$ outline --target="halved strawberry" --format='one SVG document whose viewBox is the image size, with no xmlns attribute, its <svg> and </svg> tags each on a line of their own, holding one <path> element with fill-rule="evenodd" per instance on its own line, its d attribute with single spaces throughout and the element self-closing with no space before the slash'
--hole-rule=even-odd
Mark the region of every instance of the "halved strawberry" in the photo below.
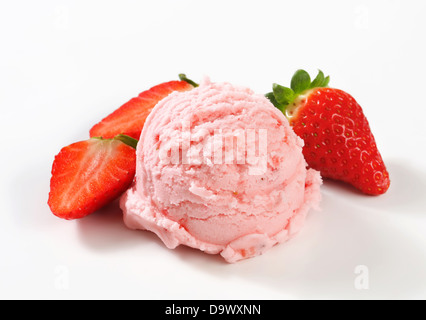
<svg viewBox="0 0 426 320">
<path fill-rule="evenodd" d="M 341 90 L 328 87 L 329 79 L 320 70 L 317 76 L 312 82 L 308 73 L 303 70 L 297 70 L 291 81 L 291 89 L 277 84 L 273 84 L 273 92 L 266 95 L 276 107 L 280 109 L 288 119 L 296 134 L 304 140 L 303 154 L 309 166 L 319 171 L 323 177 L 343 181 L 353 185 L 364 193 L 372 195 L 377 195 L 385 193 L 390 185 L 389 175 L 379 151 L 367 120 L 361 107 L 352 96 Z"/>
<path fill-rule="evenodd" d="M 197 85 L 183 75 L 180 75 L 181 81 L 171 81 L 160 84 L 153 87 L 148 90 L 141 93 L 137 97 L 133 98 L 92 127 L 90 131 L 90 137 L 95 137 L 112 138 L 119 134 L 124 134 L 132 137 L 135 139 L 139 139 L 145 121 L 152 109 L 158 102 L 174 91 L 185 91 L 193 89 Z"/>
<path fill-rule="evenodd" d="M 53 214 L 61 218 L 69 220 L 81 218 L 99 209 L 115 199 L 125 191 L 131 184 L 135 175 L 136 159 L 135 151 L 137 140 L 124 135 L 119 135 L 112 139 L 93 138 L 75 143 L 63 148 L 55 158 L 53 163 L 48 204 Z"/>
</svg>

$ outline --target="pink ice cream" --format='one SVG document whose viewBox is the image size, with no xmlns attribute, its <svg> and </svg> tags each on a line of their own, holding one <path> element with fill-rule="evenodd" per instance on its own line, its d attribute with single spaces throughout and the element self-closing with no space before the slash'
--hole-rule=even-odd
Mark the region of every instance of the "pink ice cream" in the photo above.
<svg viewBox="0 0 426 320">
<path fill-rule="evenodd" d="M 175 92 L 159 102 L 146 120 L 137 149 L 137 163 L 135 183 L 122 197 L 120 203 L 124 213 L 124 222 L 129 228 L 153 231 L 171 250 L 181 244 L 196 248 L 210 254 L 221 254 L 225 260 L 231 263 L 243 259 L 260 255 L 273 246 L 287 240 L 299 231 L 310 208 L 317 208 L 320 200 L 320 186 L 322 182 L 318 171 L 307 169 L 302 152 L 303 142 L 293 131 L 283 114 L 262 95 L 256 94 L 249 89 L 225 83 L 210 83 L 207 78 L 199 87 L 187 92 Z"/>
</svg>

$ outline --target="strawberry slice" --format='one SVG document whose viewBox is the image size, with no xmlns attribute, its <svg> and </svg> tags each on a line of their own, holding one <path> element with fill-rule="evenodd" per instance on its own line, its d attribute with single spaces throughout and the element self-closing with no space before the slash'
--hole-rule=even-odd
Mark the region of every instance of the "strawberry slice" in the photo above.
<svg viewBox="0 0 426 320">
<path fill-rule="evenodd" d="M 160 84 L 153 87 L 148 90 L 141 93 L 137 97 L 133 98 L 92 127 L 90 131 L 90 137 L 95 137 L 112 138 L 119 134 L 124 134 L 134 138 L 135 139 L 139 139 L 145 121 L 152 109 L 158 102 L 174 91 L 187 91 L 192 89 L 197 85 L 182 74 L 180 75 L 181 81 L 171 81 Z"/>
<path fill-rule="evenodd" d="M 119 135 L 111 139 L 92 138 L 84 141 L 77 142 L 63 148 L 55 158 L 53 163 L 48 204 L 53 214 L 61 218 L 69 220 L 81 218 L 99 209 L 114 200 L 126 190 L 132 182 L 135 174 L 136 160 L 135 149 L 138 141 L 126 135 Z"/>
<path fill-rule="evenodd" d="M 378 195 L 385 193 L 391 185 L 388 172 L 378 149 L 366 117 L 361 107 L 352 96 L 341 90 L 328 87 L 329 79 L 320 70 L 317 76 L 312 82 L 308 73 L 303 70 L 297 70 L 291 81 L 291 89 L 277 84 L 273 84 L 273 92 L 266 95 L 276 107 L 280 109 L 288 119 L 295 133 L 304 140 L 303 154 L 309 166 L 319 171 L 324 178 L 329 178 L 346 182 L 356 187 L 365 194 Z"/>
</svg>

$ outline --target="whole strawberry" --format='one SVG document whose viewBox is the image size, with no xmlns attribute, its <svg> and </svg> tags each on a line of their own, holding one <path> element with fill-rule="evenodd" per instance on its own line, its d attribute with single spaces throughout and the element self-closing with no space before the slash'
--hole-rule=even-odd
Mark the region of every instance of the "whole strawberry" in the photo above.
<svg viewBox="0 0 426 320">
<path fill-rule="evenodd" d="M 266 95 L 276 107 L 280 109 L 288 119 L 296 134 L 302 138 L 305 143 L 303 153 L 309 166 L 319 171 L 324 178 L 329 178 L 346 182 L 356 187 L 364 193 L 372 195 L 379 195 L 385 193 L 390 185 L 389 175 L 379 152 L 368 122 L 361 107 L 352 96 L 341 90 L 328 87 L 329 77 L 325 77 L 321 70 L 312 82 L 308 73 L 303 70 L 297 70 L 291 81 L 291 89 L 277 84 L 273 84 L 273 92 Z"/>
</svg>

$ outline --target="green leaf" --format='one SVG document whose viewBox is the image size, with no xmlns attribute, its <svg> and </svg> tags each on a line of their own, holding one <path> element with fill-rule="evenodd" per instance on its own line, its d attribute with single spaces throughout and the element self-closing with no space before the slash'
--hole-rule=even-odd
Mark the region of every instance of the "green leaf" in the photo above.
<svg viewBox="0 0 426 320">
<path fill-rule="evenodd" d="M 322 86 L 323 87 L 327 87 L 329 83 L 330 79 L 330 76 L 327 76 L 324 80 Z"/>
<path fill-rule="evenodd" d="M 318 74 L 314 80 L 312 82 L 310 86 L 310 88 L 322 87 L 322 85 L 324 81 L 324 74 L 320 69 L 318 73 Z"/>
<path fill-rule="evenodd" d="M 296 96 L 295 92 L 291 89 L 280 85 L 275 83 L 273 85 L 273 93 L 275 98 L 278 103 L 284 106 L 288 105 L 289 104 L 294 100 Z"/>
<path fill-rule="evenodd" d="M 309 74 L 305 71 L 300 69 L 296 71 L 291 80 L 291 89 L 297 94 L 301 93 L 306 90 L 310 88 L 311 80 Z"/>
<path fill-rule="evenodd" d="M 278 102 L 275 97 L 273 92 L 268 92 L 270 93 L 265 94 L 265 97 L 269 99 L 272 104 L 277 108 L 282 111 L 283 109 L 283 105 Z"/>
</svg>

